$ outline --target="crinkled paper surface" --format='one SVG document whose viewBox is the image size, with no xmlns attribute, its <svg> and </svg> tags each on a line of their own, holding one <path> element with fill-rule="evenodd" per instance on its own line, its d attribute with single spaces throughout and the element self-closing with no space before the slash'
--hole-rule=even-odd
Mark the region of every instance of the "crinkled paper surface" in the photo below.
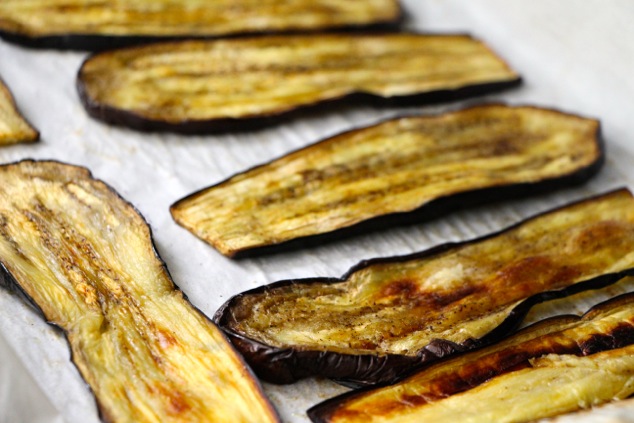
<svg viewBox="0 0 634 423">
<path fill-rule="evenodd" d="M 107 182 L 140 210 L 152 227 L 157 247 L 177 283 L 197 307 L 210 316 L 232 294 L 280 279 L 320 276 L 339 276 L 361 259 L 408 253 L 448 241 L 466 239 L 508 226 L 520 219 L 582 197 L 621 186 L 634 187 L 634 4 L 631 0 L 535 0 L 404 0 L 408 27 L 421 31 L 470 33 L 486 42 L 524 76 L 524 84 L 519 88 L 490 96 L 451 104 L 400 109 L 367 107 L 338 108 L 256 132 L 217 136 L 181 136 L 170 134 L 144 134 L 107 126 L 90 119 L 82 109 L 75 90 L 75 76 L 85 53 L 29 50 L 0 40 L 0 74 L 11 88 L 24 115 L 42 132 L 41 143 L 0 148 L 0 164 L 27 158 L 53 159 L 89 167 L 96 177 Z M 533 198 L 486 206 L 455 213 L 438 220 L 367 235 L 316 248 L 240 261 L 229 260 L 171 221 L 168 206 L 188 193 L 219 181 L 235 173 L 336 133 L 404 113 L 435 113 L 483 101 L 503 101 L 512 104 L 536 104 L 601 119 L 608 157 L 606 166 L 599 176 L 584 186 Z M 99 420 L 93 398 L 71 362 L 64 335 L 48 325 L 16 296 L 0 289 L 0 422 L 93 423 Z M 264 386 L 285 422 L 306 422 L 305 409 L 346 389 L 328 381 L 309 380 L 290 386 Z M 528 317 L 532 321 L 559 312 L 580 312 L 604 298 L 634 287 L 632 282 L 611 288 L 605 293 L 592 293 L 536 308 Z M 634 403 L 573 417 L 577 421 L 634 421 Z"/>
</svg>

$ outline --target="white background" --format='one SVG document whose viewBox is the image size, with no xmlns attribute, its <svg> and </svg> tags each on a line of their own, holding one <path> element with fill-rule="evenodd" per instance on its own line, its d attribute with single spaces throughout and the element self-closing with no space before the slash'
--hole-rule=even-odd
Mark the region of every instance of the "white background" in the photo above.
<svg viewBox="0 0 634 423">
<path fill-rule="evenodd" d="M 400 109 L 363 107 L 338 108 L 256 132 L 217 136 L 189 136 L 145 134 L 107 126 L 90 119 L 80 106 L 75 89 L 75 75 L 85 53 L 29 50 L 0 41 L 0 73 L 14 93 L 23 114 L 43 133 L 41 143 L 0 149 L 0 164 L 27 158 L 55 159 L 88 167 L 140 210 L 152 227 L 156 244 L 176 283 L 202 311 L 210 316 L 231 294 L 281 279 L 320 276 L 339 276 L 361 259 L 414 252 L 445 241 L 466 239 L 504 227 L 520 219 L 583 196 L 634 183 L 634 3 L 630 0 L 407 0 L 402 3 L 408 15 L 407 27 L 421 31 L 470 33 L 486 42 L 524 76 L 524 84 L 519 88 L 483 98 L 439 106 Z M 482 101 L 502 101 L 512 104 L 531 104 L 552 107 L 601 119 L 608 157 L 605 169 L 593 180 L 584 186 L 529 199 L 481 207 L 452 214 L 444 219 L 367 235 L 321 247 L 255 259 L 230 261 L 171 221 L 168 205 L 193 191 L 219 181 L 235 173 L 335 133 L 404 113 L 434 113 Z M 0 422 L 92 423 L 99 422 L 93 398 L 69 359 L 69 350 L 62 335 L 43 322 L 41 318 L 9 292 L 0 292 L 0 341 Z M 310 380 L 286 387 L 264 386 L 285 422 L 306 422 L 305 409 L 328 397 L 346 390 L 328 381 Z M 628 288 L 620 286 L 605 294 L 591 293 L 571 301 L 539 307 L 528 316 L 531 321 L 556 312 L 582 311 L 600 299 Z M 621 414 L 634 414 L 634 403 L 632 409 Z"/>
</svg>

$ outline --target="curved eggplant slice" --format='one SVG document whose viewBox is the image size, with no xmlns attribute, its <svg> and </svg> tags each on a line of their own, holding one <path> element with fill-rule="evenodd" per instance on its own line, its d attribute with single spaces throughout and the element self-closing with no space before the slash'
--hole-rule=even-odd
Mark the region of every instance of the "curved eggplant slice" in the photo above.
<svg viewBox="0 0 634 423">
<path fill-rule="evenodd" d="M 438 363 L 392 386 L 343 394 L 311 408 L 307 413 L 314 422 L 327 423 L 429 421 L 438 422 L 471 421 L 494 422 L 513 422 L 532 421 L 595 405 L 634 394 L 634 298 L 634 294 L 627 294 L 595 306 L 581 318 L 574 316 L 561 316 L 540 322 L 497 344 Z"/>
<path fill-rule="evenodd" d="M 203 1 L 173 0 L 136 0 L 132 1 L 110 0 L 1 0 L 0 5 L 0 35 L 8 40 L 32 47 L 47 47 L 67 49 L 98 50 L 135 43 L 187 37 L 219 37 L 261 33 L 311 31 L 320 31 L 337 28 L 355 28 L 396 25 L 401 19 L 402 13 L 397 0 L 357 0 L 350 2 L 326 0 L 212 0 Z"/>
<path fill-rule="evenodd" d="M 245 130 L 271 123 L 301 109 L 345 99 L 352 100 L 357 97 L 413 102 L 448 100 L 459 96 L 471 95 L 518 84 L 519 76 L 482 43 L 466 35 L 426 35 L 410 33 L 384 33 L 380 34 L 347 34 L 272 36 L 224 40 L 173 42 L 106 52 L 89 57 L 79 71 L 77 86 L 82 102 L 90 115 L 107 122 L 144 130 L 162 130 L 186 133 L 203 133 L 233 130 Z"/>
<path fill-rule="evenodd" d="M 10 91 L 4 82 L 0 78 L 0 145 L 9 145 L 19 143 L 25 143 L 34 142 L 39 139 L 39 132 L 28 123 L 20 113 L 17 107 L 13 97 Z"/>
<path fill-rule="evenodd" d="M 200 312 L 194 308 L 174 285 L 165 266 L 154 249 L 149 227 L 136 210 L 102 182 L 94 179 L 86 169 L 54 162 L 25 161 L 0 167 L 0 257 L 3 281 L 17 287 L 43 314 L 47 321 L 63 330 L 70 345 L 73 361 L 96 396 L 102 418 L 108 422 L 278 422 L 277 414 L 262 393 L 258 382 L 218 328 Z"/>
<path fill-rule="evenodd" d="M 197 192 L 179 201 L 171 207 L 172 216 L 180 224 L 227 256 L 246 255 L 319 242 L 392 224 L 405 224 L 437 215 L 453 208 L 545 190 L 585 181 L 599 170 L 603 162 L 603 149 L 597 121 L 546 109 L 487 105 L 435 116 L 400 118 L 332 137 L 258 167 L 236 175 L 216 185 Z"/>
<path fill-rule="evenodd" d="M 315 279 L 282 281 L 237 295 L 220 308 L 214 318 L 260 377 L 275 383 L 289 383 L 306 376 L 319 375 L 336 379 L 352 386 L 395 382 L 420 367 L 441 357 L 493 342 L 514 329 L 534 304 L 586 290 L 604 287 L 634 273 L 634 196 L 624 189 L 548 212 L 497 233 L 470 241 L 446 244 L 412 255 L 378 259 L 360 263 L 341 279 Z"/>
</svg>

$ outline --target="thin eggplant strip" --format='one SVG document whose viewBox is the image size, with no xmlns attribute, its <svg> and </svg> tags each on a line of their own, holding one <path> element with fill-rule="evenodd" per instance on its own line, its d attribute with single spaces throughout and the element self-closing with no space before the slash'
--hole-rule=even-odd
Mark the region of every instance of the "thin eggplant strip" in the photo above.
<svg viewBox="0 0 634 423">
<path fill-rule="evenodd" d="M 443 357 L 496 341 L 517 327 L 533 305 L 586 290 L 602 288 L 634 273 L 634 198 L 628 190 L 623 189 L 544 213 L 500 232 L 470 241 L 442 245 L 413 255 L 376 259 L 360 263 L 341 279 L 320 278 L 282 281 L 237 295 L 220 308 L 214 318 L 261 377 L 274 383 L 289 383 L 306 376 L 317 375 L 333 378 L 354 386 L 395 382 L 420 367 Z"/>
<path fill-rule="evenodd" d="M 48 47 L 92 50 L 169 38 L 220 37 L 261 33 L 310 31 L 395 25 L 401 19 L 401 10 L 397 0 L 357 0 L 350 2 L 327 0 L 165 0 L 1 0 L 0 5 L 0 35 L 9 40 L 32 47 Z"/>
<path fill-rule="evenodd" d="M 484 105 L 440 115 L 400 118 L 338 135 L 242 173 L 190 195 L 173 205 L 171 211 L 176 222 L 229 257 L 250 255 L 309 244 L 396 224 L 412 223 L 457 208 L 538 191 L 543 191 L 585 181 L 599 170 L 603 162 L 603 146 L 600 138 L 598 121 L 546 109 L 497 105 Z"/>
<path fill-rule="evenodd" d="M 62 329 L 69 343 L 73 361 L 95 396 L 104 422 L 277 422 L 278 418 L 255 378 L 220 330 L 199 311 L 192 306 L 174 285 L 165 266 L 154 249 L 149 227 L 137 211 L 102 182 L 94 179 L 86 169 L 55 162 L 25 161 L 0 167 L 0 261 L 2 265 L 2 281 L 23 293 L 50 323 Z"/>
<path fill-rule="evenodd" d="M 39 132 L 33 126 L 29 124 L 19 111 L 17 107 L 14 99 L 9 89 L 4 82 L 0 78 L 0 145 L 10 145 L 20 143 L 28 143 L 37 141 L 39 138 Z"/>
<path fill-rule="evenodd" d="M 532 421 L 600 404 L 615 399 L 622 399 L 634 393 L 634 294 L 627 294 L 595 306 L 582 317 L 564 316 L 548 319 L 526 328 L 517 334 L 489 347 L 459 356 L 432 366 L 394 385 L 345 394 L 317 405 L 307 412 L 315 423 L 342 423 L 365 422 L 379 423 L 431 421 L 438 422 L 466 421 L 473 422 L 519 422 Z"/>
<path fill-rule="evenodd" d="M 186 133 L 202 133 L 256 128 L 290 116 L 295 112 L 337 100 L 373 99 L 379 102 L 396 101 L 419 102 L 449 100 L 455 97 L 478 94 L 519 84 L 519 76 L 483 43 L 465 35 L 427 35 L 411 33 L 343 34 L 271 36 L 224 40 L 174 42 L 105 52 L 88 58 L 79 71 L 77 86 L 84 106 L 90 115 L 107 122 L 143 130 L 162 130 Z"/>
</svg>

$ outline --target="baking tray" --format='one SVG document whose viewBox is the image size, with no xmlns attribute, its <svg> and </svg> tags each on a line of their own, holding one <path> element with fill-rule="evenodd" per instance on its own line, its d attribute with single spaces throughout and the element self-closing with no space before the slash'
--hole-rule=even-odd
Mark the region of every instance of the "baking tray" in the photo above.
<svg viewBox="0 0 634 423">
<path fill-rule="evenodd" d="M 0 40 L 0 74 L 9 85 L 26 117 L 42 131 L 41 143 L 0 148 L 0 164 L 27 158 L 54 159 L 87 167 L 138 208 L 151 225 L 157 247 L 175 281 L 195 305 L 209 316 L 231 295 L 275 280 L 317 276 L 339 276 L 361 259 L 415 252 L 443 242 L 472 238 L 502 228 L 531 215 L 583 197 L 621 186 L 634 187 L 634 80 L 631 73 L 634 68 L 634 3 L 628 0 L 599 1 L 558 0 L 531 2 L 520 0 L 404 0 L 407 27 L 418 31 L 470 33 L 486 42 L 524 76 L 523 86 L 499 94 L 455 103 L 422 107 L 397 108 L 364 106 L 338 107 L 262 130 L 234 135 L 182 136 L 171 134 L 146 134 L 110 127 L 90 119 L 80 106 L 74 85 L 76 72 L 86 55 L 82 53 L 24 49 Z M 188 193 L 327 136 L 401 114 L 436 113 L 483 101 L 542 105 L 601 119 L 608 157 L 604 170 L 587 185 L 546 195 L 456 212 L 442 219 L 366 235 L 315 248 L 231 262 L 173 222 L 168 211 L 169 205 Z M 8 291 L 0 290 L 0 422 L 94 423 L 99 421 L 93 397 L 70 361 L 70 353 L 62 334 L 42 321 L 36 313 Z M 346 389 L 327 380 L 311 379 L 289 386 L 263 385 L 285 422 L 306 423 L 305 409 Z M 634 288 L 630 281 L 601 293 L 591 292 L 575 299 L 539 306 L 528 317 L 529 322 L 560 312 L 581 312 L 604 298 Z M 634 404 L 625 404 L 574 418 L 597 422 L 605 417 L 634 422 Z"/>
</svg>

